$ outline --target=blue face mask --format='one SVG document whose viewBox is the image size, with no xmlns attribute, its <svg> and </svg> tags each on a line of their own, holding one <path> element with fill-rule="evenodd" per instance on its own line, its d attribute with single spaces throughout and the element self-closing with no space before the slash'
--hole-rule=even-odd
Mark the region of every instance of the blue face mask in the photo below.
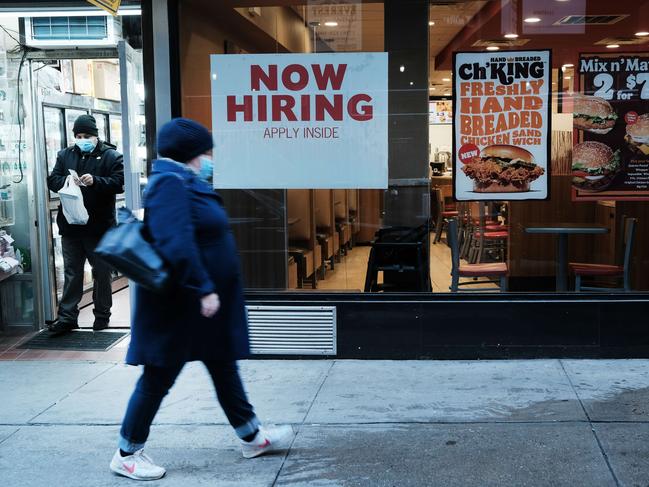
<svg viewBox="0 0 649 487">
<path fill-rule="evenodd" d="M 200 156 L 200 169 L 198 173 L 198 177 L 210 184 L 212 184 L 213 180 L 214 165 L 211 159 L 205 156 Z"/>
<path fill-rule="evenodd" d="M 97 142 L 96 139 L 75 139 L 75 143 L 83 153 L 88 153 L 93 151 L 96 146 Z"/>
</svg>

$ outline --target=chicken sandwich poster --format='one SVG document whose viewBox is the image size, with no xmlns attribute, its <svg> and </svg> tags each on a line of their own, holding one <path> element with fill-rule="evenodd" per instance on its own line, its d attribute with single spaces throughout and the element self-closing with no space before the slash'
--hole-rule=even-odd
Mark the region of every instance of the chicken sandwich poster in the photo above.
<svg viewBox="0 0 649 487">
<path fill-rule="evenodd" d="M 454 54 L 454 114 L 453 121 L 454 193 L 456 199 L 462 201 L 489 200 L 543 200 L 549 197 L 549 169 L 551 109 L 551 55 L 549 50 L 494 52 L 459 52 Z"/>
</svg>

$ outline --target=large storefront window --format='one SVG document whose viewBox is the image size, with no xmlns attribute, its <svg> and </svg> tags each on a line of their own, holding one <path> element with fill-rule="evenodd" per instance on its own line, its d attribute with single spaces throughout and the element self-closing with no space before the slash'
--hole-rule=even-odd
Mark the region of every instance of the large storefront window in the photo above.
<svg viewBox="0 0 649 487">
<path fill-rule="evenodd" d="M 180 3 L 180 41 L 182 114 L 214 128 L 215 136 L 238 141 L 239 166 L 228 165 L 224 181 L 237 174 L 241 186 L 220 185 L 242 255 L 245 278 L 249 289 L 378 292 L 483 292 L 648 291 L 649 285 L 649 136 L 643 130 L 649 127 L 649 25 L 644 25 L 649 2 L 607 2 L 600 0 L 557 2 L 526 0 L 430 3 L 416 16 L 416 2 L 308 2 L 225 6 L 217 2 L 194 0 Z M 387 88 L 387 113 L 374 110 L 375 121 L 385 121 L 385 133 L 379 124 L 342 154 L 337 147 L 304 142 L 300 160 L 290 153 L 281 158 L 271 144 L 304 130 L 351 130 L 343 114 L 337 120 L 334 91 L 325 92 L 325 127 L 315 121 L 317 95 L 299 98 L 301 67 L 282 79 L 283 54 L 310 55 L 293 62 L 308 68 L 328 62 L 331 53 L 387 53 L 388 60 L 381 78 Z M 273 136 L 264 150 L 255 142 L 255 133 L 214 119 L 221 97 L 234 96 L 232 122 L 263 120 Z M 222 69 L 266 61 L 257 85 L 242 81 L 240 92 L 224 92 L 229 78 Z M 297 94 L 294 101 L 269 101 L 274 82 L 268 64 L 279 65 L 277 79 Z M 377 104 L 381 94 L 359 75 L 343 87 L 342 98 L 367 88 Z M 209 64 L 213 54 L 239 56 L 229 64 Z M 387 141 L 387 171 L 383 186 L 377 183 L 386 167 L 380 147 Z M 361 73 L 367 65 L 349 62 L 349 72 Z M 229 157 L 230 148 L 215 152 L 215 162 Z M 331 173 L 322 173 L 324 162 L 329 157 Z M 322 180 L 336 183 L 323 188 Z"/>
</svg>

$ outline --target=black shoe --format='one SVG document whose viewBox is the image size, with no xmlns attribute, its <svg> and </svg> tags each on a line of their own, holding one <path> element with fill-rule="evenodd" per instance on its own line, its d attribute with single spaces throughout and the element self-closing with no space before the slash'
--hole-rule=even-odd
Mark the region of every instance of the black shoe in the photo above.
<svg viewBox="0 0 649 487">
<path fill-rule="evenodd" d="M 54 321 L 47 324 L 47 331 L 53 335 L 57 335 L 66 333 L 79 328 L 78 323 L 60 321 L 58 319 Z"/>
<path fill-rule="evenodd" d="M 108 328 L 109 326 L 109 322 L 105 321 L 95 321 L 93 325 L 93 331 L 100 331 Z"/>
</svg>

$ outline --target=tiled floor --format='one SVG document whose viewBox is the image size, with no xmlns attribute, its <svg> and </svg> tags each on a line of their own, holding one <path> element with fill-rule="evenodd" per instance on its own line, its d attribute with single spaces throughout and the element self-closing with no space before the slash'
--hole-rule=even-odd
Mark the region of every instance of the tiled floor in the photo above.
<svg viewBox="0 0 649 487">
<path fill-rule="evenodd" d="M 0 336 L 0 361 L 25 360 L 85 360 L 92 361 L 97 360 L 118 362 L 123 361 L 130 339 L 130 335 L 107 351 L 84 351 L 16 349 L 17 346 L 33 337 L 37 333 L 31 333 L 23 336 Z M 111 321 L 111 327 L 122 329 L 130 327 L 130 302 L 128 288 L 114 294 Z M 82 309 L 79 316 L 79 324 L 81 328 L 91 328 L 94 320 L 91 305 Z M 108 330 L 99 333 L 109 333 L 112 331 Z"/>
<path fill-rule="evenodd" d="M 365 280 L 370 251 L 370 246 L 358 246 L 349 251 L 340 263 L 336 264 L 334 271 L 327 271 L 326 278 L 318 281 L 318 290 L 332 290 L 363 291 L 365 284 Z M 438 293 L 449 292 L 449 287 L 451 283 L 451 255 L 450 248 L 443 242 L 430 245 L 430 275 L 433 292 Z M 478 286 L 482 289 L 489 290 L 496 289 L 495 285 L 487 284 Z"/>
<path fill-rule="evenodd" d="M 129 289 L 127 288 L 113 294 L 113 305 L 111 309 L 112 314 L 111 319 L 111 326 L 121 328 L 130 326 L 130 306 Z M 88 327 L 92 327 L 94 320 L 94 316 L 92 312 L 92 304 L 80 310 L 79 319 L 79 324 L 81 328 Z"/>
</svg>

